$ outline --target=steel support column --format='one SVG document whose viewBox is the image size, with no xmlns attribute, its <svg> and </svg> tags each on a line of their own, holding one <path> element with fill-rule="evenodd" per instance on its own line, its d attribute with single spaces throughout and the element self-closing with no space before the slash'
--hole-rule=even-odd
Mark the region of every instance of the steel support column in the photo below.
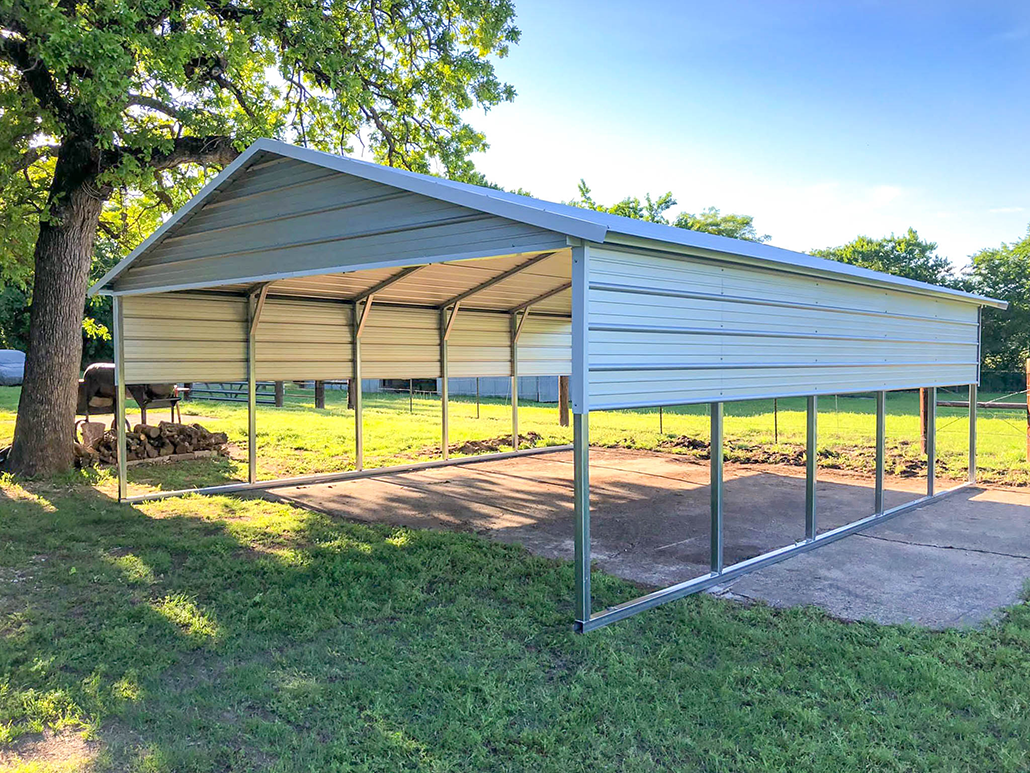
<svg viewBox="0 0 1030 773">
<path fill-rule="evenodd" d="M 513 312 L 510 316 L 510 353 L 511 387 L 512 433 L 512 444 L 513 450 L 518 450 L 519 446 L 518 401 L 518 334 L 519 330 L 517 314 Z"/>
<path fill-rule="evenodd" d="M 574 465 L 574 554 L 575 588 L 574 609 L 577 630 L 582 630 L 590 621 L 592 608 L 591 603 L 590 571 L 591 565 L 589 487 L 589 413 L 573 413 L 574 441 L 573 445 Z"/>
<path fill-rule="evenodd" d="M 968 471 L 968 481 L 975 484 L 977 477 L 977 415 L 978 385 L 974 383 L 969 385 L 969 448 Z"/>
<path fill-rule="evenodd" d="M 807 431 L 806 454 L 806 540 L 814 540 L 817 534 L 816 481 L 818 464 L 817 451 L 817 438 L 818 398 L 810 395 L 807 399 Z"/>
<path fill-rule="evenodd" d="M 711 572 L 717 574 L 722 573 L 724 567 L 723 528 L 723 499 L 724 487 L 723 464 L 723 403 L 710 403 L 710 424 L 711 428 L 710 445 L 710 564 Z"/>
<path fill-rule="evenodd" d="M 260 299 L 252 294 L 248 300 L 247 374 L 248 428 L 248 482 L 255 483 L 257 479 L 256 402 L 256 331 L 260 310 L 258 306 Z"/>
<path fill-rule="evenodd" d="M 125 377 L 124 346 L 124 314 L 122 301 L 119 296 L 114 296 L 113 303 L 115 378 L 116 393 L 115 398 L 115 415 L 117 446 L 118 500 L 123 501 L 127 496 L 127 451 L 126 426 L 126 399 L 127 395 Z"/>
<path fill-rule="evenodd" d="M 885 446 L 886 391 L 878 391 L 876 395 L 876 423 L 875 458 L 874 509 L 874 513 L 878 514 L 884 511 Z"/>
<path fill-rule="evenodd" d="M 449 370 L 448 363 L 448 344 L 446 336 L 448 321 L 446 309 L 440 309 L 440 357 L 441 379 L 441 453 L 444 460 L 449 459 L 449 398 L 448 375 Z M 456 308 L 453 313 L 458 313 Z"/>
<path fill-rule="evenodd" d="M 926 443 L 927 467 L 927 496 L 933 496 L 935 488 L 936 456 L 936 413 L 937 391 L 936 387 L 931 387 L 926 389 L 926 418 L 927 422 Z"/>
<path fill-rule="evenodd" d="M 356 301 L 352 306 L 353 346 L 352 350 L 353 366 L 353 371 L 350 388 L 354 390 L 353 401 L 355 416 L 355 470 L 363 470 L 363 403 L 361 363 L 361 338 L 360 319 L 358 311 L 359 306 Z"/>
</svg>

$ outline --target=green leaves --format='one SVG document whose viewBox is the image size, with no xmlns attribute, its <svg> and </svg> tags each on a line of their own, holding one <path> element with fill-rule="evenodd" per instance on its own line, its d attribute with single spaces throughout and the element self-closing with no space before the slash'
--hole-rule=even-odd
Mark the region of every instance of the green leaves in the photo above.
<svg viewBox="0 0 1030 773">
<path fill-rule="evenodd" d="M 922 240 L 914 229 L 909 228 L 907 232 L 900 236 L 894 234 L 878 239 L 861 236 L 849 243 L 838 247 L 811 251 L 814 255 L 890 274 L 933 284 L 948 286 L 954 283 L 951 263 L 947 258 L 937 255 L 937 243 Z"/>
</svg>

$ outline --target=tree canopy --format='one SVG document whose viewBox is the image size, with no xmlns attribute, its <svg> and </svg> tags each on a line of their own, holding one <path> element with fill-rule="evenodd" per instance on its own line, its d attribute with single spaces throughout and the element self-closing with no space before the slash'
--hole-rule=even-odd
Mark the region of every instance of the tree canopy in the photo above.
<svg viewBox="0 0 1030 773">
<path fill-rule="evenodd" d="M 1015 243 L 984 249 L 974 255 L 964 283 L 965 288 L 980 294 L 1008 301 L 1010 307 L 1005 311 L 989 308 L 983 309 L 981 346 L 984 363 L 989 368 L 999 370 L 1022 370 L 1030 353 L 1030 229 L 1026 237 Z"/>
<path fill-rule="evenodd" d="M 40 475 L 70 466 L 75 380 L 82 347 L 81 313 L 97 235 L 119 244 L 135 242 L 200 187 L 213 169 L 227 164 L 258 136 L 278 137 L 332 152 L 351 152 L 362 146 L 378 161 L 423 172 L 438 171 L 453 178 L 481 181 L 468 157 L 485 146 L 485 138 L 463 118 L 470 107 L 488 107 L 513 98 L 515 89 L 497 79 L 492 62 L 520 38 L 510 0 L 139 0 L 0 0 L 0 232 L 0 281 L 32 295 L 25 380 L 9 465 L 17 471 Z"/>
<path fill-rule="evenodd" d="M 590 188 L 582 178 L 578 186 L 579 198 L 568 203 L 582 208 L 667 225 L 671 223 L 665 213 L 678 203 L 670 191 L 655 199 L 646 193 L 643 202 L 637 197 L 629 196 L 612 205 L 601 204 L 594 200 Z M 671 224 L 681 228 L 756 242 L 766 242 L 771 236 L 758 234 L 754 226 L 752 216 L 735 214 L 723 215 L 716 207 L 709 207 L 698 214 L 680 213 Z"/>
<path fill-rule="evenodd" d="M 823 249 L 812 250 L 811 254 L 889 274 L 938 285 L 951 285 L 954 281 L 951 264 L 948 259 L 937 254 L 937 243 L 922 240 L 914 229 L 910 228 L 904 235 L 898 236 L 894 234 L 878 239 L 862 236 L 842 246 Z"/>
</svg>

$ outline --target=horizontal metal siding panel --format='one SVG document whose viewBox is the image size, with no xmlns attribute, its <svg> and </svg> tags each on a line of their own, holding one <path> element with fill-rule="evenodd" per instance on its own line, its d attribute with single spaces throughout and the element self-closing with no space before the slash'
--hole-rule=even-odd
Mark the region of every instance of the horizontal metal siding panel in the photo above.
<svg viewBox="0 0 1030 773">
<path fill-rule="evenodd" d="M 535 316 L 531 313 L 524 326 L 518 344 L 519 372 L 521 376 L 539 376 L 566 375 L 571 373 L 571 320 L 567 318 Z"/>
<path fill-rule="evenodd" d="M 459 310 L 448 340 L 449 376 L 454 377 L 502 377 L 511 375 L 511 320 L 510 315 Z"/>
<path fill-rule="evenodd" d="M 564 235 L 428 197 L 293 161 L 247 171 L 229 188 L 178 227 L 126 271 L 115 283 L 116 292 L 199 283 L 217 284 L 286 272 L 303 272 L 389 260 L 429 261 L 438 256 L 476 254 L 509 254 L 566 247 Z"/>
<path fill-rule="evenodd" d="M 743 266 L 722 265 L 704 260 L 619 252 L 600 248 L 591 249 L 589 305 L 590 408 L 734 400 L 795 394 L 818 394 L 968 383 L 977 379 L 978 339 L 977 309 L 969 304 Z"/>
<path fill-rule="evenodd" d="M 246 377 L 246 300 L 227 296 L 171 293 L 151 296 L 130 297 L 124 298 L 125 371 L 127 383 L 186 382 L 208 380 L 238 380 Z"/>
<path fill-rule="evenodd" d="M 438 378 L 440 374 L 440 355 L 439 312 L 432 309 L 415 309 L 379 306 L 373 303 L 361 340 L 362 376 L 368 378 Z"/>
<path fill-rule="evenodd" d="M 352 312 L 350 304 L 279 298 L 268 298 L 265 302 L 256 332 L 256 370 L 258 380 L 344 379 L 353 376 Z"/>
</svg>

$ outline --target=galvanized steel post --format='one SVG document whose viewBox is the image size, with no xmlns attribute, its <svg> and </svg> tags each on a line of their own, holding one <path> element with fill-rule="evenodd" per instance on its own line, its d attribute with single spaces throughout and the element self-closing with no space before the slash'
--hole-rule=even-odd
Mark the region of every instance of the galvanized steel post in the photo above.
<svg viewBox="0 0 1030 773">
<path fill-rule="evenodd" d="M 574 446 L 574 515 L 575 519 L 574 534 L 575 595 L 574 600 L 575 621 L 580 629 L 590 621 L 592 607 L 591 602 L 590 569 L 591 565 L 589 486 L 589 413 L 573 413 Z"/>
<path fill-rule="evenodd" d="M 517 313 L 511 313 L 510 318 L 510 342 L 511 346 L 510 355 L 511 383 L 512 434 L 512 442 L 513 450 L 519 449 L 518 402 L 518 343 L 517 339 L 518 329 Z"/>
<path fill-rule="evenodd" d="M 937 392 L 936 387 L 928 387 L 926 391 L 926 419 L 927 423 L 926 440 L 927 468 L 927 495 L 933 497 L 935 486 L 936 452 L 936 414 Z"/>
<path fill-rule="evenodd" d="M 354 390 L 353 401 L 355 416 L 355 470 L 363 470 L 363 404 L 361 364 L 361 351 L 358 305 L 356 301 L 352 307 L 352 343 L 353 375 L 350 388 Z"/>
<path fill-rule="evenodd" d="M 879 514 L 884 511 L 885 448 L 886 391 L 877 391 L 876 396 L 876 418 L 875 465 L 874 513 Z"/>
<path fill-rule="evenodd" d="M 126 393 L 124 350 L 124 317 L 123 302 L 119 296 L 114 296 L 113 303 L 115 378 L 116 393 L 115 398 L 115 413 L 117 450 L 118 499 L 122 502 L 127 496 L 127 453 L 126 422 Z"/>
<path fill-rule="evenodd" d="M 975 484 L 977 477 L 977 431 L 978 389 L 978 385 L 974 383 L 969 385 L 969 447 L 968 470 L 968 481 Z"/>
<path fill-rule="evenodd" d="M 574 612 L 577 630 L 587 631 L 592 615 L 590 576 L 591 559 L 589 481 L 589 350 L 589 329 L 588 308 L 589 286 L 589 248 L 584 244 L 573 244 L 572 249 L 572 370 L 570 386 L 573 415 L 574 454 L 574 571 L 575 575 Z"/>
<path fill-rule="evenodd" d="M 257 299 L 252 293 L 248 298 L 247 373 L 248 429 L 248 479 L 249 483 L 255 483 L 257 479 L 256 411 L 256 331 Z"/>
<path fill-rule="evenodd" d="M 806 540 L 814 540 L 817 534 L 816 482 L 817 470 L 817 430 L 818 400 L 816 396 L 809 396 L 807 400 L 807 431 L 806 454 Z"/>
<path fill-rule="evenodd" d="M 441 453 L 444 460 L 449 459 L 449 408 L 448 403 L 449 399 L 448 376 L 449 369 L 448 364 L 448 345 L 446 335 L 448 317 L 446 309 L 440 309 L 440 358 L 441 380 Z M 457 312 L 456 308 L 453 313 Z"/>
<path fill-rule="evenodd" d="M 723 536 L 723 490 L 724 486 L 723 467 L 723 403 L 710 403 L 710 414 L 711 435 L 710 444 L 710 514 L 711 518 L 710 537 L 710 565 L 712 573 L 722 573 L 724 563 Z"/>
</svg>

